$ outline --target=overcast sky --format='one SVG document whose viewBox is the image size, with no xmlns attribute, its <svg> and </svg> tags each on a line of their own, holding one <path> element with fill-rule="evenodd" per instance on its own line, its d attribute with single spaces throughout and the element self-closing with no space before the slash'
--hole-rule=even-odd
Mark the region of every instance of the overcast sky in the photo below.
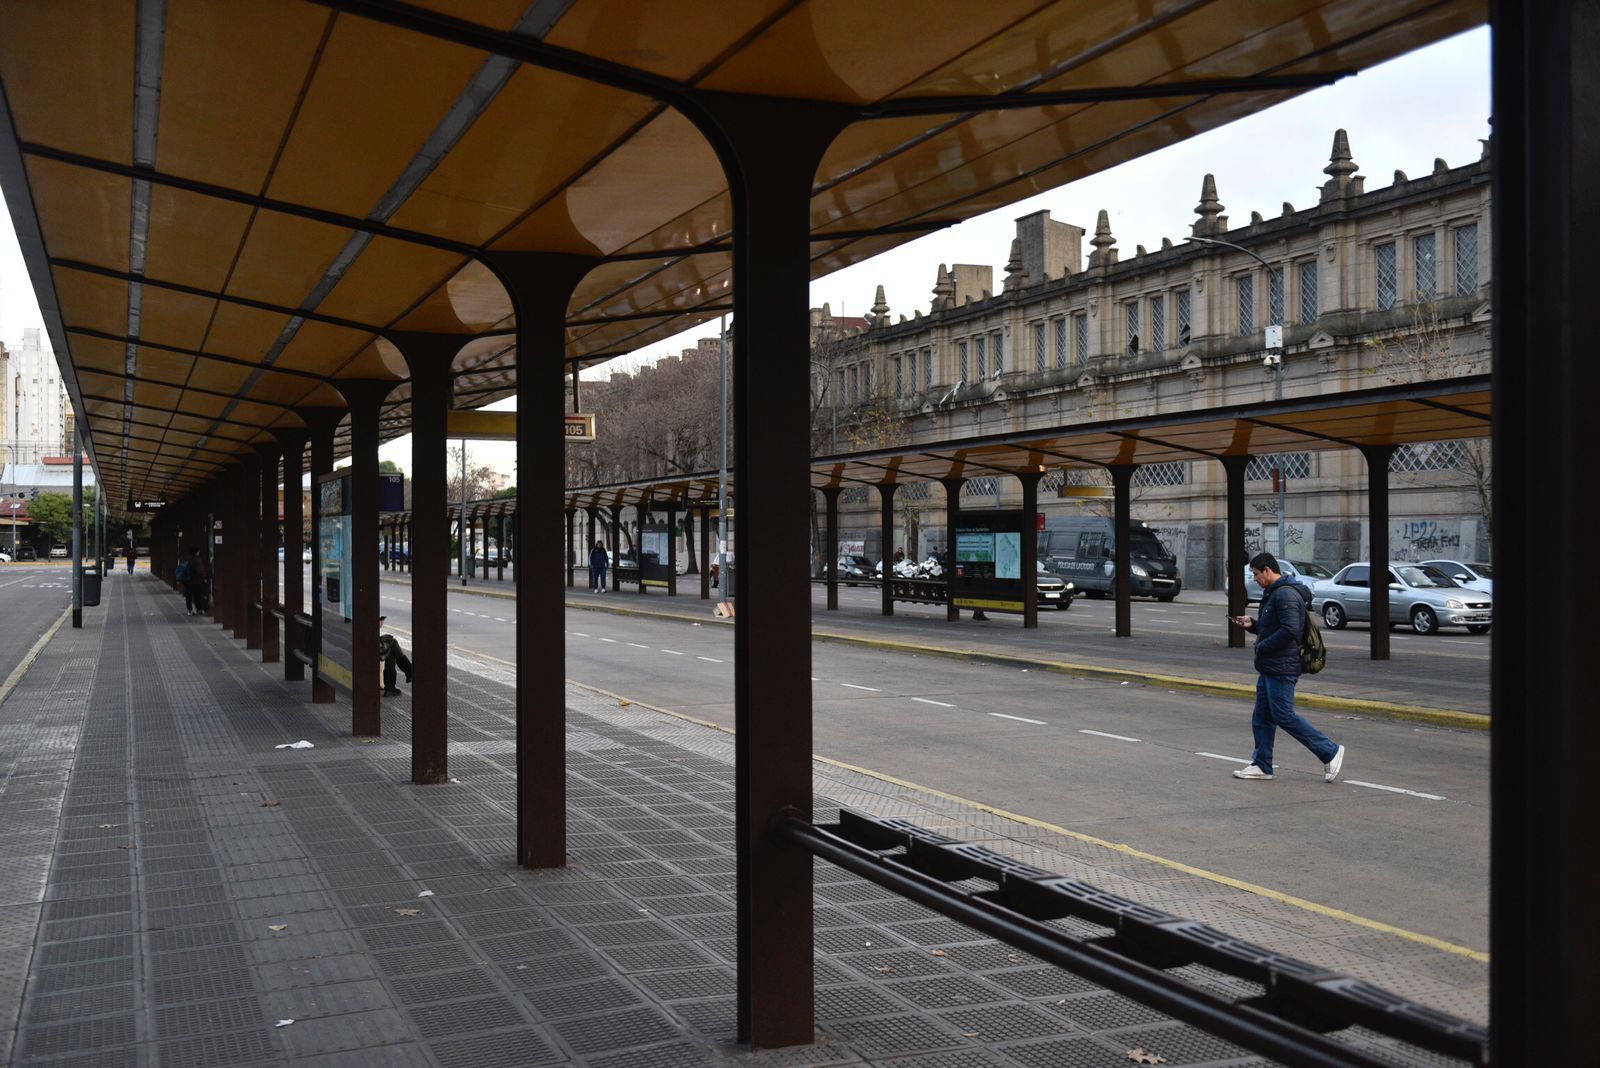
<svg viewBox="0 0 1600 1068">
<path fill-rule="evenodd" d="M 999 289 L 1017 217 L 1047 208 L 1055 219 L 1093 230 L 1098 210 L 1106 209 L 1123 258 L 1131 257 L 1137 244 L 1156 249 L 1164 236 L 1180 243 L 1189 232 L 1204 173 L 1212 173 L 1233 227 L 1247 223 L 1252 210 L 1273 219 L 1287 200 L 1300 209 L 1316 203 L 1335 129 L 1347 129 L 1353 156 L 1370 190 L 1389 185 L 1396 168 L 1414 177 L 1429 173 L 1437 157 L 1456 167 L 1479 157 L 1489 130 L 1489 30 L 1481 28 L 1408 55 L 1227 126 L 920 239 L 812 283 L 811 306 L 829 303 L 834 314 L 864 315 L 881 283 L 893 318 L 928 309 L 937 265 L 955 263 L 992 264 Z M 0 221 L 0 341 L 16 344 L 24 327 L 43 325 L 6 211 Z M 716 335 L 715 321 L 584 373 L 586 378 L 599 378 L 692 346 L 697 338 Z M 476 443 L 470 451 L 474 463 L 485 462 L 511 473 L 510 443 Z M 409 437 L 385 445 L 382 455 L 410 468 Z"/>
</svg>

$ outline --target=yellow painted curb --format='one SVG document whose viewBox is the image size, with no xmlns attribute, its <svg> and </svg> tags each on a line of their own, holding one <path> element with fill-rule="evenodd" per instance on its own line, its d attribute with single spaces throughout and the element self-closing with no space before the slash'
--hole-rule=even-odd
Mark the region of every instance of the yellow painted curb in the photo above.
<svg viewBox="0 0 1600 1068">
<path fill-rule="evenodd" d="M 1072 830 L 863 767 L 813 754 L 812 759 L 823 764 L 856 773 L 1032 827 L 1139 859 L 1322 916 L 1347 922 L 1374 931 L 1388 934 L 1438 950 L 1485 963 L 1490 960 L 1487 953 L 1315 902 L 1157 855 L 1130 846 Z M 568 679 L 568 684 L 596 693 L 629 706 L 634 706 L 731 735 L 735 733 L 731 728 L 631 699 L 598 687 Z"/>
</svg>

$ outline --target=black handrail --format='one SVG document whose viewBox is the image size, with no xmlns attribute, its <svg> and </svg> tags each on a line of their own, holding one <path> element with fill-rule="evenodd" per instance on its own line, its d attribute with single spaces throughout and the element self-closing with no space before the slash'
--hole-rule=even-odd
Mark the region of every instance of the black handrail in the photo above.
<svg viewBox="0 0 1600 1068">
<path fill-rule="evenodd" d="M 1484 1067 L 1489 1063 L 1486 1029 L 1407 1000 L 1365 982 L 1256 947 L 1208 926 L 1112 895 L 1080 881 L 1028 866 L 986 849 L 932 833 L 903 820 L 878 820 L 842 809 L 839 824 L 815 825 L 790 813 L 774 821 L 776 836 L 966 925 L 1160 1011 L 1296 1068 L 1375 1068 L 1389 1063 L 1324 1035 L 1356 1024 L 1427 1050 Z M 1266 995 L 1231 1002 L 1187 983 L 1163 970 L 1196 962 L 1266 987 Z M 1085 939 L 1043 921 L 1071 916 L 1112 929 L 1109 937 Z M 948 884 L 970 879 L 992 882 L 993 890 L 969 891 Z"/>
</svg>

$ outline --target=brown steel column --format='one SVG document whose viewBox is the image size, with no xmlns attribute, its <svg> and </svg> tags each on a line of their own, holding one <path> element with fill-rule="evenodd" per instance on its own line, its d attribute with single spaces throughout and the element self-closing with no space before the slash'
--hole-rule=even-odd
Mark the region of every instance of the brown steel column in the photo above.
<svg viewBox="0 0 1600 1068">
<path fill-rule="evenodd" d="M 488 581 L 490 577 L 490 562 L 489 558 L 491 518 L 487 511 L 478 520 L 482 530 L 482 548 L 480 565 L 481 580 Z"/>
<path fill-rule="evenodd" d="M 700 512 L 700 596 L 702 600 L 708 600 L 710 596 L 710 507 L 701 507 Z"/>
<path fill-rule="evenodd" d="M 575 584 L 575 567 L 577 554 L 574 548 L 574 540 L 578 531 L 577 520 L 577 511 L 574 507 L 570 507 L 565 510 L 566 522 L 566 583 L 568 588 L 573 588 Z"/>
<path fill-rule="evenodd" d="M 258 602 L 260 594 L 260 537 L 259 494 L 260 465 L 256 457 L 252 455 L 243 458 L 238 483 L 231 486 L 231 494 L 235 496 L 239 529 L 235 541 L 237 555 L 233 576 L 237 581 L 238 603 L 247 649 L 260 649 L 262 644 L 262 620 Z M 235 638 L 240 636 L 236 623 Z"/>
<path fill-rule="evenodd" d="M 324 609 L 324 564 L 320 534 L 320 496 L 318 479 L 333 470 L 334 437 L 345 411 L 341 408 L 319 407 L 297 410 L 310 432 L 311 516 L 311 542 L 313 549 L 311 596 L 312 635 L 310 644 L 312 668 L 311 674 L 313 703 L 332 703 L 335 699 L 335 688 L 320 676 L 318 670 L 322 649 L 322 620 Z"/>
<path fill-rule="evenodd" d="M 1388 479 L 1390 459 L 1394 446 L 1383 445 L 1362 447 L 1368 473 L 1369 544 L 1371 617 L 1370 632 L 1370 658 L 1374 660 L 1389 660 L 1391 655 L 1390 616 L 1390 590 L 1387 576 L 1390 561 Z"/>
<path fill-rule="evenodd" d="M 966 480 L 961 478 L 940 480 L 946 492 L 947 501 L 945 562 L 944 569 L 946 586 L 947 622 L 959 621 L 960 611 L 955 605 L 952 585 L 955 574 L 957 541 L 956 534 L 960 511 L 961 490 Z"/>
<path fill-rule="evenodd" d="M 613 570 L 621 554 L 621 521 L 622 505 L 613 505 L 609 506 L 610 520 L 608 535 L 608 539 Z M 613 572 L 612 579 L 612 589 L 616 590 L 615 576 Z"/>
<path fill-rule="evenodd" d="M 1219 458 L 1224 468 L 1226 480 L 1226 533 L 1223 551 L 1223 572 L 1227 591 L 1228 615 L 1234 617 L 1245 615 L 1248 607 L 1244 576 L 1248 553 L 1245 544 L 1245 474 L 1250 458 L 1246 456 L 1223 456 Z M 1227 626 L 1229 648 L 1245 648 L 1247 634 L 1243 628 L 1230 622 Z"/>
<path fill-rule="evenodd" d="M 647 594 L 647 587 L 644 580 L 644 563 L 643 558 L 645 529 L 647 524 L 649 513 L 647 504 L 642 503 L 636 506 L 636 518 L 637 534 L 635 540 L 635 555 L 639 569 L 638 594 Z"/>
<path fill-rule="evenodd" d="M 516 567 L 516 640 L 517 861 L 525 867 L 560 867 L 566 862 L 565 611 L 557 552 L 560 544 L 559 516 L 565 500 L 565 320 L 572 291 L 598 261 L 584 256 L 534 253 L 500 253 L 486 258 L 510 293 L 517 323 L 517 498 L 515 548 L 519 562 L 526 558 L 528 568 Z"/>
<path fill-rule="evenodd" d="M 738 483 L 738 611 L 735 618 L 737 1034 L 760 1048 L 812 1042 L 814 1038 L 813 867 L 809 853 L 777 841 L 770 829 L 780 814 L 809 820 L 812 810 L 812 729 L 809 586 L 809 302 L 811 199 L 814 176 L 823 152 L 850 119 L 845 110 L 807 103 L 703 93 L 696 100 L 715 117 L 715 127 L 705 125 L 728 172 L 734 218 L 732 383 L 735 461 Z"/>
<path fill-rule="evenodd" d="M 403 333 L 390 336 L 407 361 L 411 376 L 412 450 L 412 507 L 408 557 L 411 562 L 412 633 L 412 781 L 418 785 L 448 782 L 448 652 L 449 630 L 450 530 L 448 510 L 447 427 L 453 400 L 452 362 L 464 343 L 458 335 Z"/>
<path fill-rule="evenodd" d="M 667 508 L 668 546 L 668 567 L 667 592 L 669 596 L 675 596 L 677 592 L 676 569 L 676 503 L 668 503 Z"/>
<path fill-rule="evenodd" d="M 831 486 L 822 489 L 825 505 L 824 557 L 826 582 L 826 609 L 830 611 L 838 610 L 838 500 L 843 487 Z"/>
<path fill-rule="evenodd" d="M 1024 471 L 1016 476 L 1021 484 L 1024 519 L 1021 566 L 1023 581 L 1023 625 L 1025 629 L 1037 628 L 1038 622 L 1037 583 L 1037 524 L 1036 517 L 1038 512 L 1037 489 L 1042 471 Z"/>
<path fill-rule="evenodd" d="M 378 471 L 379 417 L 383 400 L 396 384 L 390 380 L 352 380 L 333 383 L 349 404 L 351 456 L 350 475 L 351 555 L 349 575 L 352 588 L 352 733 L 361 738 L 381 735 L 381 666 L 378 647 L 380 603 L 378 556 Z"/>
<path fill-rule="evenodd" d="M 214 482 L 208 489 L 210 519 L 206 551 L 209 555 L 207 567 L 212 586 L 209 596 L 213 621 L 227 633 L 234 630 L 236 619 L 236 601 L 230 567 L 237 554 L 229 543 L 237 535 L 233 496 L 224 492 L 220 482 Z M 236 471 L 230 468 L 225 477 L 237 478 Z"/>
<path fill-rule="evenodd" d="M 280 625 L 277 613 L 279 601 L 279 564 L 278 469 L 280 450 L 275 444 L 257 448 L 260 471 L 259 571 L 257 584 L 261 606 L 260 613 L 262 662 L 278 662 L 280 658 Z"/>
<path fill-rule="evenodd" d="M 898 486 L 893 483 L 880 483 L 877 487 L 880 497 L 880 533 L 883 571 L 880 588 L 882 616 L 894 616 L 893 584 L 894 576 L 893 566 L 894 499 Z"/>
<path fill-rule="evenodd" d="M 509 553 L 509 542 L 507 536 L 507 518 L 503 509 L 496 518 L 498 547 L 497 556 L 497 580 L 504 581 L 506 564 Z"/>
<path fill-rule="evenodd" d="M 305 644 L 296 620 L 305 609 L 303 548 L 304 544 L 304 502 L 303 497 L 304 451 L 308 433 L 300 430 L 280 430 L 274 432 L 282 451 L 283 463 L 284 510 L 282 541 L 285 547 L 282 602 L 284 614 L 284 677 L 286 681 L 302 681 L 305 677 L 305 666 L 294 653 Z"/>
<path fill-rule="evenodd" d="M 1118 465 L 1107 467 L 1112 477 L 1114 494 L 1114 567 L 1113 588 L 1115 596 L 1115 635 L 1119 637 L 1131 637 L 1131 478 L 1138 465 Z"/>
</svg>

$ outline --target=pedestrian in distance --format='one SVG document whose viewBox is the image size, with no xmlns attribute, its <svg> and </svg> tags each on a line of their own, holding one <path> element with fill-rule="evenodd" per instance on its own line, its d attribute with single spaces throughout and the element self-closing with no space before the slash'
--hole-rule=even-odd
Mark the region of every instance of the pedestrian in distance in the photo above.
<svg viewBox="0 0 1600 1068">
<path fill-rule="evenodd" d="M 136 555 L 135 549 L 130 545 L 125 551 L 125 555 L 127 568 L 127 572 L 131 575 L 135 571 Z"/>
<path fill-rule="evenodd" d="M 413 664 L 405 654 L 397 638 L 390 634 L 382 633 L 382 627 L 386 620 L 387 616 L 379 616 L 378 621 L 380 632 L 378 639 L 380 656 L 383 664 L 383 696 L 395 696 L 401 693 L 397 685 L 397 672 L 403 672 L 408 685 L 413 682 Z"/>
<path fill-rule="evenodd" d="M 602 541 L 597 540 L 591 552 L 589 561 L 591 582 L 597 593 L 604 593 L 607 589 L 607 575 L 609 568 L 609 557 Z"/>
<path fill-rule="evenodd" d="M 1258 619 L 1246 616 L 1230 617 L 1230 621 L 1257 635 L 1253 654 L 1258 677 L 1252 721 L 1255 748 L 1249 765 L 1232 773 L 1235 778 L 1247 780 L 1271 780 L 1274 776 L 1273 752 L 1276 729 L 1280 728 L 1308 748 L 1324 768 L 1324 782 L 1332 783 L 1339 775 L 1346 748 L 1332 741 L 1295 710 L 1295 689 L 1302 670 L 1300 643 L 1306 632 L 1308 607 L 1313 595 L 1307 587 L 1284 576 L 1274 555 L 1263 552 L 1250 559 L 1248 566 L 1262 590 Z"/>
<path fill-rule="evenodd" d="M 187 556 L 177 566 L 175 577 L 184 591 L 186 615 L 202 614 L 207 610 L 206 591 L 208 577 L 204 560 L 201 557 L 197 546 L 188 546 Z"/>
</svg>

